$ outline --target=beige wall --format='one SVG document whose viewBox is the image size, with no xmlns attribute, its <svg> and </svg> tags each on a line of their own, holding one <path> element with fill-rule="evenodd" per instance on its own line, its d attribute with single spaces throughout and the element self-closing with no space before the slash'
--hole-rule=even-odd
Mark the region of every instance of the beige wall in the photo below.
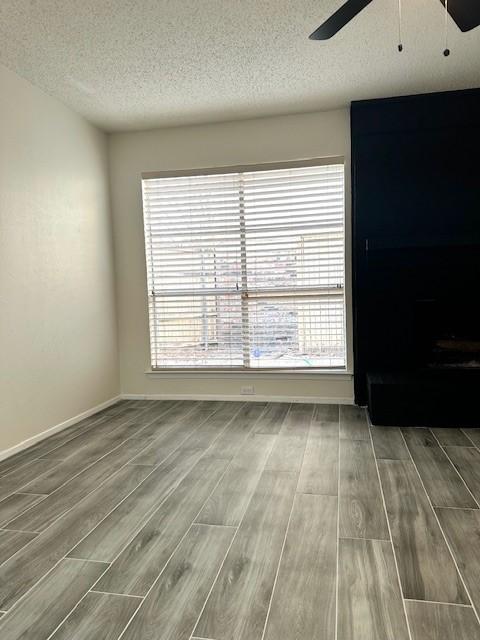
<svg viewBox="0 0 480 640">
<path fill-rule="evenodd" d="M 38 434 L 115 396 L 119 391 L 112 241 L 109 209 L 106 137 L 64 106 L 0 65 L 0 452 Z"/>
<path fill-rule="evenodd" d="M 121 388 L 124 393 L 147 395 L 238 395 L 242 384 L 254 384 L 257 396 L 310 397 L 349 400 L 353 395 L 351 376 L 314 375 L 285 378 L 279 375 L 253 374 L 212 376 L 192 375 L 145 375 L 149 362 L 148 318 L 141 196 L 141 172 L 277 162 L 319 157 L 344 156 L 346 161 L 347 273 L 347 321 L 349 370 L 352 368 L 350 254 L 350 128 L 348 110 L 330 112 L 287 116 L 219 124 L 165 129 L 144 132 L 112 134 L 109 139 L 112 203 L 113 207 L 119 325 Z"/>
</svg>

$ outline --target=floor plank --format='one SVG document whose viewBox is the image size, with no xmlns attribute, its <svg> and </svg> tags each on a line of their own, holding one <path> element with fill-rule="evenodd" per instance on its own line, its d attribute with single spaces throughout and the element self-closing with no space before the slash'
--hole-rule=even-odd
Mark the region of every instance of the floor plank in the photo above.
<svg viewBox="0 0 480 640">
<path fill-rule="evenodd" d="M 373 451 L 370 441 L 356 440 L 340 440 L 340 470 L 339 525 L 340 537 L 385 539 L 389 539 L 389 535 Z"/>
<path fill-rule="evenodd" d="M 66 429 L 64 429 L 18 453 L 0 462 L 0 478 L 14 469 L 18 469 L 22 466 L 29 463 L 33 460 L 41 457 L 68 441 L 73 439 L 82 433 L 89 430 L 96 425 L 103 419 L 108 419 L 105 415 L 102 411 L 80 421 Z M 112 416 L 118 414 L 123 408 L 123 406 L 112 405 Z"/>
<path fill-rule="evenodd" d="M 68 442 L 51 454 L 61 456 L 62 461 L 49 471 L 25 486 L 23 490 L 27 492 L 41 494 L 51 494 L 74 478 L 80 473 L 114 450 L 125 441 L 132 436 L 132 429 L 136 428 L 137 424 L 134 419 L 128 420 L 121 418 L 121 422 L 112 427 L 112 423 L 106 423 L 91 433 L 89 432 L 80 436 L 72 442 Z"/>
<path fill-rule="evenodd" d="M 338 638 L 344 640 L 408 640 L 408 630 L 390 542 L 377 540 L 364 540 L 342 539 L 339 542 L 339 571 Z"/>
<path fill-rule="evenodd" d="M 45 531 L 34 539 L 18 553 L 0 567 L 0 610 L 9 610 L 26 591 L 50 570 L 124 498 L 149 474 L 149 468 L 138 466 L 130 466 L 122 469 L 118 474 L 89 496 Z"/>
<path fill-rule="evenodd" d="M 0 637 L 10 640 L 46 640 L 100 576 L 106 570 L 106 565 L 75 560 L 62 560 L 57 567 L 37 584 L 22 602 L 0 622 Z"/>
<path fill-rule="evenodd" d="M 138 464 L 155 467 L 163 463 L 178 447 L 182 445 L 190 433 L 185 433 L 188 428 L 178 430 L 174 428 L 166 433 L 159 436 L 149 445 L 134 458 L 131 460 L 130 464 Z M 197 427 L 191 426 L 188 429 L 189 432 Z"/>
<path fill-rule="evenodd" d="M 87 464 L 96 460 L 114 447 L 130 436 L 130 427 L 134 422 L 134 418 L 120 414 L 110 418 L 107 416 L 97 424 L 93 431 L 90 430 L 81 434 L 75 438 L 47 453 L 44 457 L 63 461 L 67 460 L 71 461 L 83 462 Z M 106 448 L 112 443 L 111 449 Z"/>
<path fill-rule="evenodd" d="M 328 426 L 333 425 L 339 425 L 340 415 L 340 409 L 339 405 L 335 404 L 316 404 L 314 411 L 313 423 L 320 425 L 324 425 Z M 327 435 L 338 435 L 338 430 L 337 433 L 330 433 Z"/>
<path fill-rule="evenodd" d="M 71 459 L 62 460 L 52 469 L 23 487 L 23 491 L 35 494 L 42 494 L 46 495 L 52 493 L 71 480 L 105 454 L 100 452 L 97 457 L 90 462 L 86 462 L 81 459 L 77 460 Z M 112 447 L 105 450 L 105 453 L 114 448 L 113 444 Z"/>
<path fill-rule="evenodd" d="M 406 429 L 402 431 L 405 436 L 408 448 L 433 506 L 443 507 L 476 508 L 476 503 L 460 477 L 442 449 L 435 440 L 426 445 L 416 443 L 416 437 L 412 439 L 412 431 L 419 431 Z"/>
<path fill-rule="evenodd" d="M 51 494 L 42 502 L 10 522 L 7 528 L 36 532 L 43 531 L 57 519 L 112 476 L 145 446 L 143 442 L 135 440 L 128 440 L 106 456 Z"/>
<path fill-rule="evenodd" d="M 6 523 L 15 518 L 28 509 L 44 499 L 47 496 L 27 494 L 19 494 L 14 494 L 5 499 L 0 502 L 0 527 L 5 525 Z"/>
<path fill-rule="evenodd" d="M 174 404 L 171 409 L 140 429 L 141 437 L 154 439 L 174 429 L 180 429 L 185 425 L 198 425 L 206 417 L 218 409 L 221 403 L 213 402 L 209 403 L 197 401 L 189 401 Z"/>
<path fill-rule="evenodd" d="M 462 477 L 468 487 L 478 502 L 480 502 L 480 451 L 474 448 L 461 447 L 457 446 L 453 446 L 445 448 L 445 450 L 453 464 Z"/>
<path fill-rule="evenodd" d="M 155 581 L 168 560 L 169 557 L 192 523 L 225 471 L 229 461 L 203 457 L 147 522 L 115 561 L 96 587 L 100 591 L 132 595 L 144 596 Z"/>
<path fill-rule="evenodd" d="M 462 430 L 472 444 L 478 448 L 480 448 L 480 428 L 470 428 L 468 429 L 462 429 Z"/>
<path fill-rule="evenodd" d="M 18 453 L 0 461 L 0 483 L 1 485 L 2 478 L 13 470 L 18 470 L 22 467 L 28 464 L 39 457 L 35 452 L 34 447 L 32 446 L 25 450 L 18 452 Z"/>
<path fill-rule="evenodd" d="M 17 493 L 27 485 L 30 481 L 51 469 L 60 463 L 56 460 L 41 460 L 35 460 L 27 465 L 21 467 L 17 470 L 12 470 L 6 475 L 1 478 L 0 483 L 0 500 L 2 500 L 9 495 L 13 493 Z"/>
<path fill-rule="evenodd" d="M 277 437 L 277 440 L 269 457 L 266 464 L 266 469 L 276 471 L 299 472 L 301 467 L 305 450 L 309 429 L 313 414 L 313 405 L 309 404 L 299 404 L 293 403 L 283 423 L 282 428 Z"/>
<path fill-rule="evenodd" d="M 181 405 L 185 407 L 190 406 L 198 401 L 193 401 L 187 400 L 183 401 L 173 400 L 148 400 L 144 401 L 132 400 L 130 402 L 124 410 L 124 413 L 130 412 L 130 415 L 136 419 L 140 419 L 145 423 L 149 424 L 156 418 L 165 414 L 165 410 L 170 411 L 171 408 Z"/>
<path fill-rule="evenodd" d="M 381 460 L 378 462 L 392 536 L 403 590 L 404 598 L 451 603 L 468 604 L 468 599 L 457 572 L 456 568 L 412 461 Z"/>
<path fill-rule="evenodd" d="M 275 436 L 260 434 L 253 434 L 247 438 L 242 449 L 233 460 L 224 476 L 196 519 L 196 522 L 201 523 L 215 525 L 238 526 L 243 516 L 258 483 L 275 440 Z"/>
<path fill-rule="evenodd" d="M 28 465 L 39 458 L 41 454 L 37 454 L 35 445 L 27 449 L 5 459 L 0 461 L 0 487 L 5 476 L 9 474 L 14 470 L 18 471 L 23 467 Z M 37 445 L 38 446 L 47 441 L 45 440 Z"/>
<path fill-rule="evenodd" d="M 442 604 L 406 601 L 407 613 L 409 619 L 412 636 L 412 640 L 444 640 L 448 639 L 461 640 L 480 640 L 480 626 L 472 608 Z"/>
<path fill-rule="evenodd" d="M 472 446 L 472 443 L 459 428 L 433 428 L 431 430 L 441 445 L 448 446 Z"/>
<path fill-rule="evenodd" d="M 314 404 L 313 415 L 311 420 L 309 434 L 321 437 L 339 437 L 339 405 L 321 404 Z"/>
<path fill-rule="evenodd" d="M 322 495 L 338 495 L 339 429 L 339 405 L 323 405 L 317 404 L 314 409 L 301 468 L 297 491 L 301 493 L 308 493 Z"/>
<path fill-rule="evenodd" d="M 365 409 L 360 407 L 348 405 L 341 405 L 339 410 L 340 430 L 340 438 L 344 439 L 369 441 L 370 439 L 369 431 L 366 413 Z"/>
<path fill-rule="evenodd" d="M 225 428 L 219 430 L 219 434 L 213 442 L 208 451 L 208 456 L 224 459 L 231 459 L 236 455 L 262 415 L 267 405 L 262 402 L 245 403 L 239 410 L 232 409 L 233 419 L 229 421 Z M 191 446 L 194 442 L 187 441 L 186 445 Z M 208 436 L 211 443 L 211 436 Z M 203 442 L 199 443 L 203 446 Z"/>
<path fill-rule="evenodd" d="M 141 601 L 137 598 L 91 592 L 82 599 L 80 603 L 58 629 L 49 640 L 118 640 L 121 633 L 137 609 Z"/>
<path fill-rule="evenodd" d="M 410 456 L 399 428 L 395 427 L 382 427 L 372 426 L 371 431 L 375 453 L 377 459 L 392 459 L 397 460 L 404 459 L 409 460 Z"/>
<path fill-rule="evenodd" d="M 35 538 L 38 534 L 12 531 L 4 531 L 0 530 L 0 566 Z"/>
<path fill-rule="evenodd" d="M 190 471 L 201 455 L 202 451 L 194 450 L 182 450 L 175 453 L 156 469 L 84 539 L 69 555 L 70 557 L 109 562 L 113 561 L 118 554 L 142 527 L 153 513 Z"/>
<path fill-rule="evenodd" d="M 186 443 L 187 439 L 200 429 L 211 423 L 222 424 L 227 420 L 231 418 L 231 410 L 228 410 L 217 403 L 203 403 L 170 429 L 155 438 L 152 443 L 148 446 L 137 456 L 132 460 L 132 464 L 160 465 L 171 453 L 181 446 L 192 449 L 199 448 Z M 210 404 L 216 405 L 213 407 L 209 407 Z"/>
<path fill-rule="evenodd" d="M 476 610 L 480 615 L 480 556 L 477 543 L 480 539 L 480 510 L 462 510 L 436 509 L 439 520 L 451 548 Z"/>
<path fill-rule="evenodd" d="M 264 639 L 269 640 L 310 640 L 314 638 L 325 640 L 333 640 L 335 635 L 336 575 L 337 543 L 337 497 L 304 494 L 295 496 L 293 509 L 272 601 Z"/>
<path fill-rule="evenodd" d="M 238 424 L 241 416 L 240 412 L 245 404 L 237 401 L 232 403 L 224 403 L 223 407 L 216 412 L 186 439 L 181 447 L 207 450 L 219 436 L 225 432 L 229 425 L 233 423 Z M 250 424 L 252 416 L 261 414 L 261 408 L 257 407 L 247 413 L 246 423 Z"/>
<path fill-rule="evenodd" d="M 74 454 L 80 455 L 82 451 L 83 447 L 89 447 L 92 442 L 96 442 L 100 437 L 104 436 L 113 435 L 118 429 L 122 429 L 122 437 L 126 438 L 132 435 L 139 423 L 146 424 L 157 416 L 164 413 L 172 403 L 168 402 L 155 402 L 149 409 L 143 408 L 137 405 L 124 407 L 120 412 L 116 412 L 112 415 L 106 414 L 92 426 L 93 430 L 89 429 L 81 433 L 74 438 L 52 448 L 46 447 L 47 450 L 42 453 L 42 457 L 57 459 L 65 459 Z"/>
<path fill-rule="evenodd" d="M 273 402 L 268 404 L 265 410 L 257 422 L 253 433 L 269 435 L 277 435 L 280 431 L 284 420 L 290 408 L 290 403 Z"/>
<path fill-rule="evenodd" d="M 432 432 L 429 428 L 423 427 L 410 427 L 408 428 L 402 428 L 401 430 L 402 434 L 405 439 L 407 445 L 418 446 L 433 447 L 437 447 L 438 443 Z"/>
<path fill-rule="evenodd" d="M 189 640 L 190 636 L 233 537 L 236 529 L 225 527 L 214 527 L 202 525 L 193 525 L 160 576 L 138 611 L 121 640 L 159 640 Z"/>
<path fill-rule="evenodd" d="M 39 493 L 51 493 L 86 468 L 114 449 L 130 437 L 136 437 L 141 433 L 142 429 L 158 416 L 168 412 L 176 404 L 172 401 L 159 403 L 155 402 L 149 409 L 142 408 L 136 405 L 112 416 L 106 416 L 95 426 L 93 431 L 89 430 L 50 452 L 45 456 L 63 460 L 51 473 L 45 474 L 37 481 L 28 485 L 28 491 Z"/>
<path fill-rule="evenodd" d="M 249 506 L 195 630 L 194 635 L 206 638 L 220 638 L 224 640 L 253 640 L 260 639 L 264 626 L 294 495 L 296 480 L 295 474 L 282 472 L 265 471 L 262 476 Z"/>
<path fill-rule="evenodd" d="M 311 428 L 308 437 L 303 460 L 301 468 L 297 491 L 301 493 L 336 496 L 338 492 L 338 474 L 339 442 L 338 437 L 318 435 L 318 431 Z"/>
</svg>

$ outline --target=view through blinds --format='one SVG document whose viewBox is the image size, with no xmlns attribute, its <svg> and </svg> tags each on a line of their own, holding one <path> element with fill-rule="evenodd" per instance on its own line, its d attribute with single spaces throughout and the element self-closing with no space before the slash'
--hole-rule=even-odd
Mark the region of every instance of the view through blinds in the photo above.
<svg viewBox="0 0 480 640">
<path fill-rule="evenodd" d="M 150 178 L 142 180 L 149 303 L 151 358 L 153 369 L 166 368 L 343 368 L 345 364 L 344 254 L 344 164 L 328 165 L 193 176 Z"/>
</svg>

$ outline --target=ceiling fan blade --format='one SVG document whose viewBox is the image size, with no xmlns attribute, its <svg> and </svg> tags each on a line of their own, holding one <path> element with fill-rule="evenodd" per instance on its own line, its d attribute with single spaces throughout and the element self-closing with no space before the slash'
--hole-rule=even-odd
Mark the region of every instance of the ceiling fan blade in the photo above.
<svg viewBox="0 0 480 640">
<path fill-rule="evenodd" d="M 453 20 L 454 20 L 462 32 L 470 31 L 480 25 L 480 0 L 448 0 L 448 11 Z M 445 0 L 440 0 L 444 6 L 445 6 Z"/>
<path fill-rule="evenodd" d="M 310 39 L 315 40 L 327 40 L 333 36 L 349 22 L 373 0 L 347 0 L 339 9 L 309 36 Z M 480 2 L 480 0 L 469 0 L 475 2 Z"/>
</svg>

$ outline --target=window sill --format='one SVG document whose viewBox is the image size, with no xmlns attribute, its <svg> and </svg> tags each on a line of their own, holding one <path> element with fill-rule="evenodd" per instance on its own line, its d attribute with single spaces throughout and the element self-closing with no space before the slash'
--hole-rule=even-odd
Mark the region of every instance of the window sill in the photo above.
<svg viewBox="0 0 480 640">
<path fill-rule="evenodd" d="M 353 380 L 353 373 L 345 369 L 318 369 L 309 371 L 304 369 L 298 370 L 293 369 L 273 370 L 259 370 L 261 371 L 247 370 L 209 369 L 200 369 L 196 370 L 188 369 L 175 369 L 153 370 L 150 369 L 145 371 L 145 375 L 158 378 L 207 379 L 218 379 L 219 377 L 233 379 L 274 379 L 279 378 L 297 380 L 302 379 L 306 380 L 319 379 L 325 380 L 348 381 Z"/>
</svg>

